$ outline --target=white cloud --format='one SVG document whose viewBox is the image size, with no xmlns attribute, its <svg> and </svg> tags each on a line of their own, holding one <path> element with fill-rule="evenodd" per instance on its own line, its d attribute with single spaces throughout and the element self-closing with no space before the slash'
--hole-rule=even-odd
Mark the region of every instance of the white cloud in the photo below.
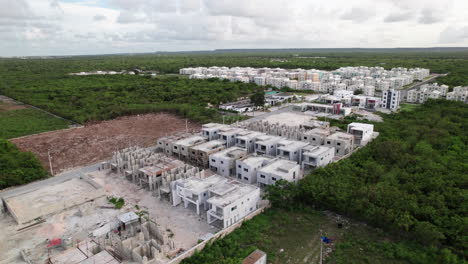
<svg viewBox="0 0 468 264">
<path fill-rule="evenodd" d="M 192 50 L 226 48 L 301 48 L 350 47 L 403 47 L 447 45 L 468 46 L 467 27 L 468 0 L 380 0 L 330 0 L 326 1 L 294 0 L 83 0 L 0 0 L 0 56 L 23 55 L 47 55 L 125 52 L 143 52 L 161 50 Z"/>
</svg>

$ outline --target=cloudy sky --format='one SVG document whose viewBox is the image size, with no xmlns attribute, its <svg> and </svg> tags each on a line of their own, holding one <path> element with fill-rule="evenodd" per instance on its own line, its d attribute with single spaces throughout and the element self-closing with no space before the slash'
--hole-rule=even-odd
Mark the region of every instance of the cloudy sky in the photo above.
<svg viewBox="0 0 468 264">
<path fill-rule="evenodd" d="M 280 48 L 401 47 L 468 46 L 468 0 L 243 0 L 0 0 L 0 56 L 65 55 L 166 51 L 219 49 L 226 48 Z"/>
</svg>

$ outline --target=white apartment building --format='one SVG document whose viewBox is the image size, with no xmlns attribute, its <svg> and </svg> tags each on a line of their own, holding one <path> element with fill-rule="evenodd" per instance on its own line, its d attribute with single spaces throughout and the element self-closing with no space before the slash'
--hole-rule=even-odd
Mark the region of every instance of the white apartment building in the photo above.
<svg viewBox="0 0 468 264">
<path fill-rule="evenodd" d="M 236 160 L 236 175 L 237 179 L 250 184 L 256 184 L 257 180 L 257 174 L 258 170 L 269 163 L 273 161 L 273 159 L 265 156 L 249 156 L 242 159 Z"/>
<path fill-rule="evenodd" d="M 447 100 L 458 101 L 465 102 L 463 103 L 468 103 L 468 87 L 463 87 L 457 86 L 459 87 L 455 87 L 452 92 L 447 93 Z"/>
<path fill-rule="evenodd" d="M 209 156 L 209 165 L 210 169 L 219 174 L 223 176 L 228 176 L 235 175 L 236 171 L 236 161 L 243 158 L 247 156 L 247 152 L 243 149 L 238 147 L 231 147 L 215 153 Z"/>
<path fill-rule="evenodd" d="M 259 187 L 264 187 L 268 185 L 274 185 L 277 181 L 281 180 L 285 180 L 291 182 L 297 182 L 301 178 L 300 171 L 300 165 L 295 162 L 287 160 L 281 159 L 277 159 L 258 170 L 257 175 L 257 183 Z"/>
<path fill-rule="evenodd" d="M 335 155 L 335 149 L 332 147 L 321 146 L 317 146 L 307 145 L 302 151 L 302 159 L 301 165 L 303 169 L 323 167 L 327 165 L 332 162 Z"/>
<path fill-rule="evenodd" d="M 397 91 L 393 89 L 389 89 L 384 91 L 382 97 L 382 108 L 389 109 L 393 111 L 395 111 L 399 108 L 400 98 L 400 91 Z"/>
<path fill-rule="evenodd" d="M 223 228 L 226 228 L 240 221 L 245 217 L 256 210 L 258 208 L 261 197 L 260 196 L 260 188 L 247 184 L 243 184 L 236 181 L 230 181 L 216 185 L 210 188 L 210 197 L 207 201 L 209 208 L 207 212 L 207 220 L 209 225 L 217 221 L 222 223 Z"/>
<path fill-rule="evenodd" d="M 335 155 L 338 156 L 343 156 L 347 154 L 352 152 L 354 145 L 354 137 L 353 135 L 341 132 L 337 132 L 327 137 L 325 141 L 325 146 L 329 147 L 333 147 L 335 150 Z"/>
<path fill-rule="evenodd" d="M 354 137 L 354 142 L 355 144 L 364 146 L 365 145 L 371 140 L 374 132 L 374 125 L 370 124 L 360 123 L 354 122 L 349 124 L 348 123 L 347 132 L 347 133 L 353 135 Z"/>
<path fill-rule="evenodd" d="M 182 202 L 184 203 L 184 207 L 187 208 L 191 203 L 195 206 L 197 214 L 200 214 L 200 208 L 202 205 L 205 212 L 208 208 L 207 200 L 210 198 L 209 188 L 218 184 L 224 183 L 228 181 L 227 179 L 218 175 L 214 175 L 203 179 L 195 177 L 192 177 L 184 179 L 182 178 L 172 182 L 171 181 L 172 199 L 173 206 L 177 206 Z"/>
<path fill-rule="evenodd" d="M 306 146 L 310 144 L 308 143 L 299 141 L 291 140 L 282 140 L 280 141 L 279 141 L 276 148 L 277 148 L 277 157 L 278 157 L 289 160 L 299 162 L 301 158 L 302 149 Z"/>
</svg>

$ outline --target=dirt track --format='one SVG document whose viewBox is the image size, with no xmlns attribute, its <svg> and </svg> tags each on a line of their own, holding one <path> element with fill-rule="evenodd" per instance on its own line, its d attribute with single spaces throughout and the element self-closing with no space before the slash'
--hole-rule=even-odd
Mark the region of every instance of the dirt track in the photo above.
<svg viewBox="0 0 468 264">
<path fill-rule="evenodd" d="M 108 121 L 104 121 L 87 125 L 82 128 L 78 128 L 48 132 L 44 134 L 29 136 L 10 140 L 14 143 L 23 151 L 31 151 L 38 155 L 45 168 L 49 168 L 47 153 L 49 149 L 52 160 L 52 166 L 55 173 L 71 168 L 85 165 L 109 158 L 111 157 L 113 151 L 133 145 L 146 146 L 154 145 L 157 138 L 179 132 L 185 131 L 185 120 L 170 114 L 161 113 L 132 116 L 127 116 Z M 189 131 L 198 131 L 200 126 L 190 122 L 188 124 Z"/>
</svg>

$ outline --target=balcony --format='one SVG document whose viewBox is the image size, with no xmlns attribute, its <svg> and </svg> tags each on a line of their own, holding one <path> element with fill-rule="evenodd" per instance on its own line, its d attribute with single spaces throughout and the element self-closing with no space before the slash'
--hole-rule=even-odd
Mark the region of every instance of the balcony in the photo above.
<svg viewBox="0 0 468 264">
<path fill-rule="evenodd" d="M 208 212 L 210 215 L 218 219 L 223 220 L 224 218 L 223 219 L 223 214 L 222 209 L 221 211 L 218 207 L 217 209 L 210 209 Z"/>
</svg>

